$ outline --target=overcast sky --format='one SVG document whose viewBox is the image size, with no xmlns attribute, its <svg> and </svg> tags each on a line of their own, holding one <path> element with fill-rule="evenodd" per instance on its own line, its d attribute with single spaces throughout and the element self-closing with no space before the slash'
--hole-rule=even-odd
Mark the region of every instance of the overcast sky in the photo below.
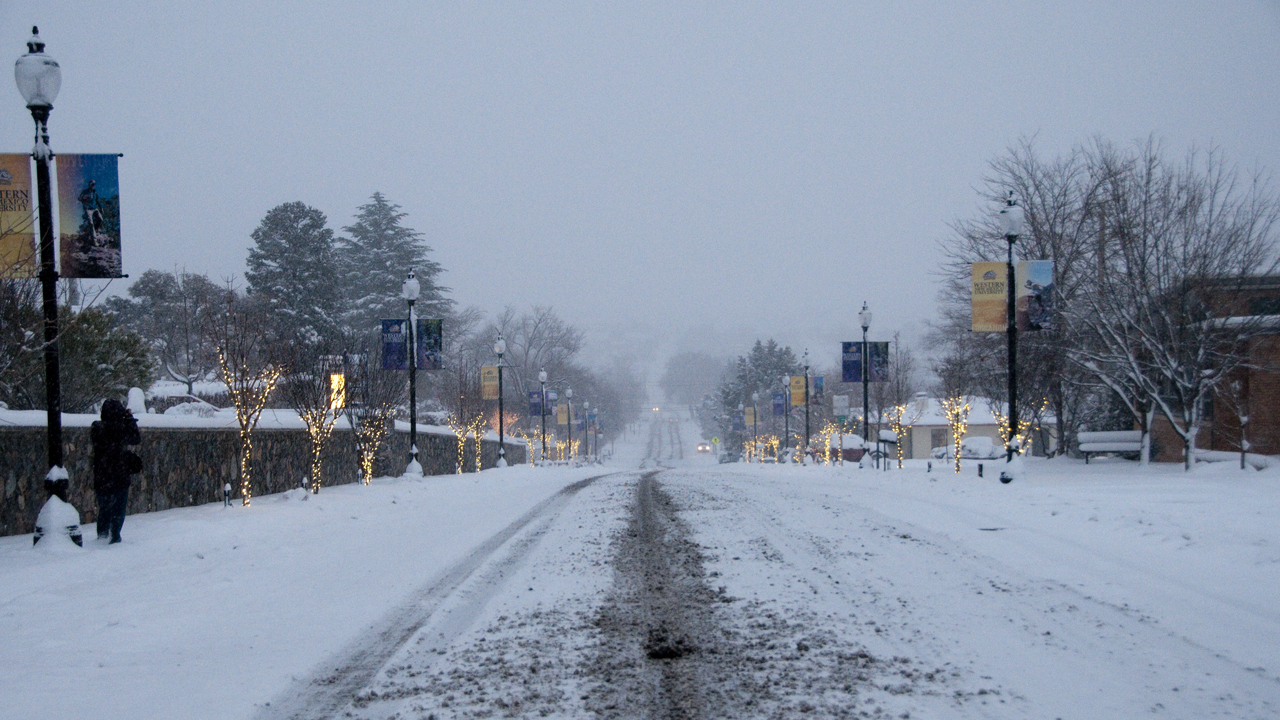
<svg viewBox="0 0 1280 720">
<path fill-rule="evenodd" d="M 241 278 L 251 233 L 270 208 L 295 199 L 321 209 L 338 232 L 375 190 L 408 212 L 407 224 L 425 233 L 456 301 L 487 310 L 548 304 L 588 333 L 590 361 L 624 351 L 656 363 L 682 348 L 740 355 L 754 338 L 774 338 L 833 363 L 841 341 L 859 338 L 856 313 L 865 299 L 875 314 L 871 339 L 918 338 L 935 307 L 938 243 L 948 241 L 949 222 L 984 209 L 976 190 L 987 162 L 1021 137 L 1034 135 L 1044 155 L 1056 154 L 1096 134 L 1121 143 L 1155 134 L 1175 154 L 1212 143 L 1243 168 L 1280 169 L 1280 3 L 1275 0 L 1080 2 L 639 2 L 635 3 L 174 1 L 0 1 L 0 45 L 16 60 L 34 23 L 63 70 L 63 86 L 49 124 L 54 152 L 120 152 L 125 273 L 175 268 Z M 7 112 L 0 113 L 4 152 L 31 148 L 31 119 L 11 81 Z"/>
</svg>

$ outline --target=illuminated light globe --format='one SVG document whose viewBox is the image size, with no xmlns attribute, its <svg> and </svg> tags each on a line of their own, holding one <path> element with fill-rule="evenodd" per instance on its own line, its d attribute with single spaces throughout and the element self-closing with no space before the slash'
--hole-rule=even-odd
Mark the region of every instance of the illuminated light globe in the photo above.
<svg viewBox="0 0 1280 720">
<path fill-rule="evenodd" d="M 998 220 L 1002 234 L 1007 238 L 1016 238 L 1022 234 L 1024 222 L 1024 210 L 1015 201 L 1011 192 L 1006 205 L 999 213 Z"/>
<path fill-rule="evenodd" d="M 58 62 L 43 52 L 45 44 L 39 37 L 37 27 L 32 27 L 32 36 L 28 41 L 28 53 L 20 57 L 15 64 L 15 82 L 29 109 L 42 108 L 51 110 L 60 90 L 61 80 L 61 71 Z"/>
</svg>

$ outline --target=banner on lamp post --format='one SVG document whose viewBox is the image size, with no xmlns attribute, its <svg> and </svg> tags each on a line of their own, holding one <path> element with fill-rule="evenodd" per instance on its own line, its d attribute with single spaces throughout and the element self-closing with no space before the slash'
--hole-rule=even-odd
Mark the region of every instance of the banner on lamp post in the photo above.
<svg viewBox="0 0 1280 720">
<path fill-rule="evenodd" d="M 381 319 L 382 353 L 382 370 L 408 370 L 407 342 L 407 321 L 403 319 Z"/>
<path fill-rule="evenodd" d="M 567 425 L 569 421 L 569 407 L 567 402 L 563 404 L 557 404 L 556 412 L 557 425 Z"/>
<path fill-rule="evenodd" d="M 426 319 L 418 318 L 415 336 L 417 347 L 417 368 L 421 370 L 438 370 L 443 369 L 442 349 L 443 345 L 443 319 Z"/>
<path fill-rule="evenodd" d="M 1054 276 L 1054 264 L 1052 260 L 1020 261 L 1015 268 L 1018 284 L 1016 288 L 1016 319 L 1019 332 L 1052 330 Z"/>
<path fill-rule="evenodd" d="M 889 342 L 868 342 L 868 364 L 869 382 L 887 382 L 889 378 Z"/>
<path fill-rule="evenodd" d="M 529 417 L 541 417 L 543 414 L 542 391 L 529 391 Z"/>
<path fill-rule="evenodd" d="M 58 187 L 60 275 L 65 278 L 102 279 L 122 277 L 118 154 L 60 154 L 55 157 Z"/>
<path fill-rule="evenodd" d="M 31 156 L 27 154 L 0 154 L 0 279 L 23 279 L 36 277 L 38 268 L 37 235 L 36 213 L 32 197 Z"/>
<path fill-rule="evenodd" d="M 1006 284 L 1007 264 L 1003 262 L 981 262 L 972 264 L 971 319 L 971 331 L 976 332 L 1005 332 L 1007 323 L 1007 289 Z"/>
<path fill-rule="evenodd" d="M 1019 261 L 1015 266 L 1014 290 L 1017 328 L 1022 332 L 1051 329 L 1053 306 L 1053 285 L 1054 265 L 1052 260 Z M 972 332 L 1007 332 L 1007 317 L 1008 289 L 1006 285 L 1007 264 L 999 262 L 973 263 L 972 308 Z"/>
<path fill-rule="evenodd" d="M 793 407 L 803 407 L 805 403 L 806 380 L 805 376 L 791 376 L 790 381 L 790 405 Z"/>
<path fill-rule="evenodd" d="M 497 400 L 499 396 L 498 377 L 498 366 L 481 366 L 481 396 L 483 400 Z"/>
<path fill-rule="evenodd" d="M 782 416 L 785 414 L 786 398 L 786 393 L 774 393 L 772 396 L 772 412 L 774 416 Z"/>
<path fill-rule="evenodd" d="M 825 390 L 824 381 L 824 376 L 812 376 L 810 379 L 810 402 L 814 402 L 823 398 Z"/>
<path fill-rule="evenodd" d="M 863 344 L 859 342 L 842 342 L 842 382 L 849 383 L 861 382 L 862 372 L 862 362 Z"/>
<path fill-rule="evenodd" d="M 889 346 L 888 341 L 866 342 L 867 362 L 867 382 L 888 382 Z M 843 342 L 842 347 L 842 382 L 851 383 L 862 383 L 864 370 L 862 357 L 863 347 L 863 342 Z"/>
<path fill-rule="evenodd" d="M 748 407 L 744 409 L 745 425 L 753 428 L 756 424 L 755 407 Z"/>
</svg>

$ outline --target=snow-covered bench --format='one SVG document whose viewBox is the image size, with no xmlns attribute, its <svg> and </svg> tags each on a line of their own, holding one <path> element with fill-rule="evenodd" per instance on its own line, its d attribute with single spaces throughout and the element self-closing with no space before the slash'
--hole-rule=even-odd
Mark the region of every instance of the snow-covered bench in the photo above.
<svg viewBox="0 0 1280 720">
<path fill-rule="evenodd" d="M 1078 432 L 1078 442 L 1079 450 L 1085 457 L 1087 465 L 1090 454 L 1103 453 L 1135 453 L 1141 451 L 1142 437 L 1142 431 L 1098 431 L 1094 432 Z"/>
</svg>

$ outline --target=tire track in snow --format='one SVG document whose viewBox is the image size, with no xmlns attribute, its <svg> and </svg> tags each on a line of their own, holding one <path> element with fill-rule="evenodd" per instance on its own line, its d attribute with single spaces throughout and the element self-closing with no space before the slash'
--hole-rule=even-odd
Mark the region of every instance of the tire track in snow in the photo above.
<svg viewBox="0 0 1280 720">
<path fill-rule="evenodd" d="M 499 558 L 499 551 L 524 529 L 539 521 L 543 527 L 557 516 L 576 494 L 599 479 L 621 473 L 609 473 L 574 482 L 536 505 L 522 516 L 478 546 L 474 551 L 418 590 L 396 609 L 307 677 L 297 682 L 259 710 L 256 720 L 321 720 L 337 716 L 376 675 L 398 650 L 414 637 L 468 580 L 477 577 L 476 589 L 459 606 L 441 629 L 443 640 L 464 630 L 468 619 L 473 619 L 502 584 L 511 567 L 522 562 L 536 543 L 536 536 L 517 543 Z"/>
</svg>

